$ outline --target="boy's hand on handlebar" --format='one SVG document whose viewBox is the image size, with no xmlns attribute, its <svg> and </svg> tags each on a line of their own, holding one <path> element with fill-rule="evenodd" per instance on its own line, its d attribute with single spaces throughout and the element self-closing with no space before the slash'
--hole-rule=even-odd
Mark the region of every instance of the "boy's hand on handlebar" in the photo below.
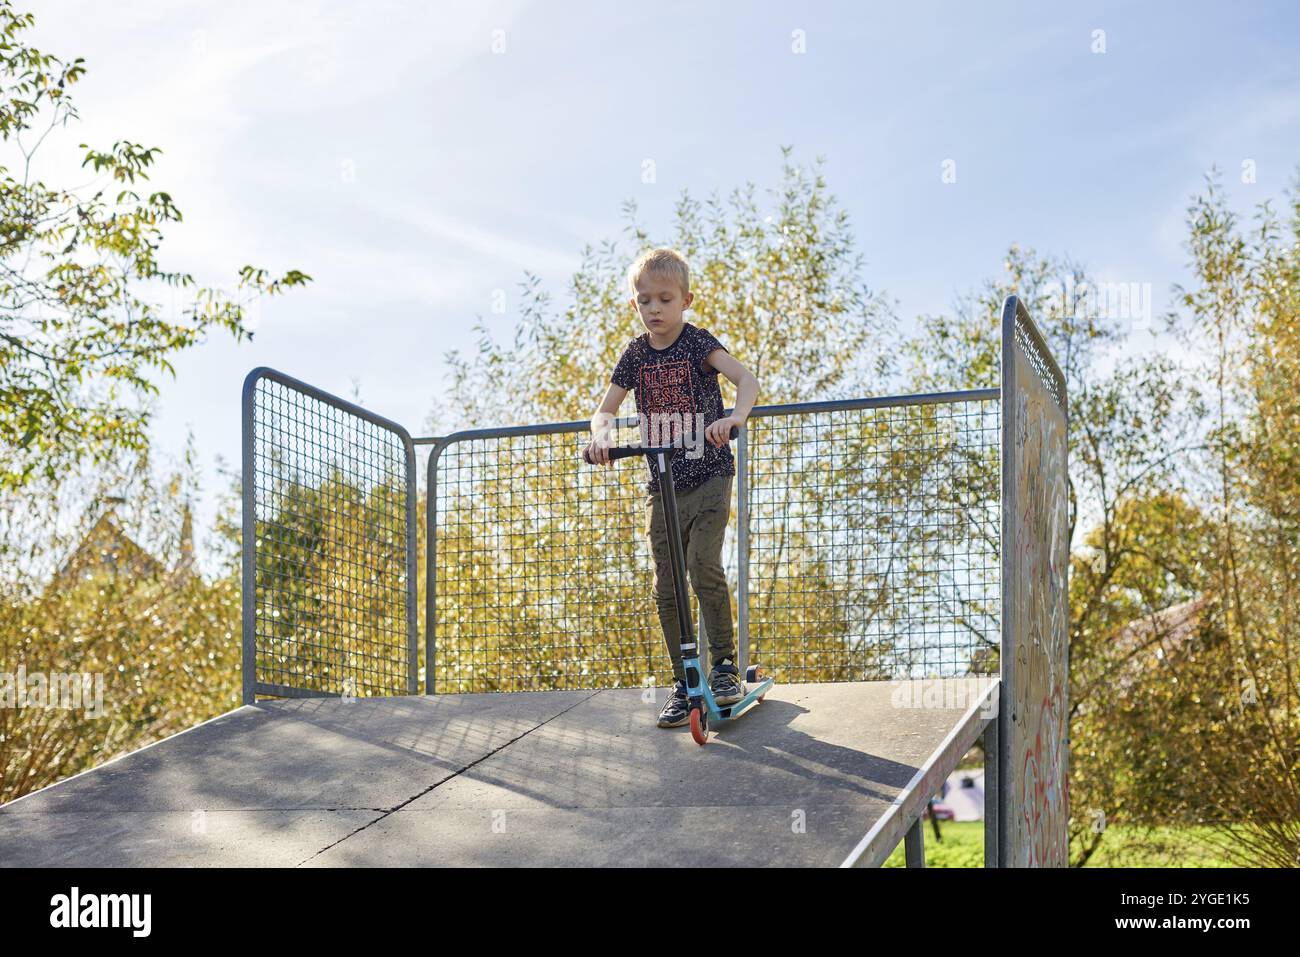
<svg viewBox="0 0 1300 957">
<path fill-rule="evenodd" d="M 598 439 L 593 439 L 590 443 L 583 451 L 582 456 L 585 461 L 591 464 L 598 464 L 608 466 L 612 464 L 609 458 L 609 447 Z"/>
<path fill-rule="evenodd" d="M 594 415 L 591 424 L 592 439 L 588 446 L 582 451 L 582 459 L 590 464 L 612 465 L 608 452 L 614 435 L 615 418 L 613 414 L 606 412 L 602 409 Z"/>
<path fill-rule="evenodd" d="M 738 429 L 744 425 L 743 421 L 735 416 L 727 416 L 716 420 L 707 427 L 705 431 L 706 440 L 718 447 L 724 446 L 730 441 L 732 429 Z"/>
</svg>

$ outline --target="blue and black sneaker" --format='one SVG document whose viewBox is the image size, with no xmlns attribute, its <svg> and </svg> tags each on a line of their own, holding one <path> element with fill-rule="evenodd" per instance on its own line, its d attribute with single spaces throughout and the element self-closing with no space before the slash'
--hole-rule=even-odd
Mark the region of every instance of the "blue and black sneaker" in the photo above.
<svg viewBox="0 0 1300 957">
<path fill-rule="evenodd" d="M 738 669 L 730 658 L 724 658 L 714 666 L 709 676 L 709 687 L 716 703 L 721 706 L 731 705 L 742 700 L 746 693 L 745 684 L 740 680 Z"/>
<path fill-rule="evenodd" d="M 689 720 L 689 702 L 685 682 L 677 681 L 660 713 L 658 719 L 658 726 L 662 728 L 669 728 L 676 727 L 686 724 Z"/>
</svg>

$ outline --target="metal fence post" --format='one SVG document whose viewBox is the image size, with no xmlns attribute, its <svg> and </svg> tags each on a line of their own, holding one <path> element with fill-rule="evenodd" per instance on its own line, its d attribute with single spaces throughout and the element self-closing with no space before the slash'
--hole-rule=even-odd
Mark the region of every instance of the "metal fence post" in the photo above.
<svg viewBox="0 0 1300 957">
<path fill-rule="evenodd" d="M 925 868 L 923 817 L 918 816 L 906 832 L 904 840 L 905 852 L 905 863 L 907 868 Z"/>
<path fill-rule="evenodd" d="M 445 442 L 440 438 L 434 438 L 427 466 L 426 491 L 426 583 L 425 616 L 425 695 L 436 694 L 436 678 L 435 659 L 436 651 L 437 525 L 437 464 Z"/>
<path fill-rule="evenodd" d="M 739 431 L 736 453 L 737 529 L 738 623 L 738 660 L 740 672 L 744 674 L 749 664 L 749 532 L 747 426 L 742 426 Z"/>
<path fill-rule="evenodd" d="M 242 390 L 242 450 L 241 454 L 242 512 L 241 557 L 242 585 L 241 601 L 242 657 L 242 702 L 246 705 L 256 703 L 256 488 L 254 395 L 260 371 L 255 369 L 245 380 Z"/>
<path fill-rule="evenodd" d="M 984 755 L 984 865 L 991 868 L 1002 866 L 1001 849 L 1002 822 L 1001 817 L 1001 804 L 999 800 L 1001 744 L 999 719 L 995 717 L 984 729 L 982 740 Z M 1004 689 L 999 686 L 999 699 L 1006 697 Z"/>
<path fill-rule="evenodd" d="M 404 437 L 406 485 L 406 604 L 408 634 L 407 641 L 408 673 L 407 678 L 407 693 L 412 695 L 419 694 L 418 662 L 419 658 L 419 635 L 417 601 L 418 556 L 416 499 L 418 494 L 416 472 L 416 459 L 412 439 L 408 435 Z"/>
</svg>

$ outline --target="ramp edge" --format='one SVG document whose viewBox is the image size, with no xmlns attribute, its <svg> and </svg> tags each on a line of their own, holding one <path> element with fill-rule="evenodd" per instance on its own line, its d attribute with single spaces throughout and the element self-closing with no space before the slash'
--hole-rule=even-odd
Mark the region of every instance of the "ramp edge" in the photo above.
<svg viewBox="0 0 1300 957">
<path fill-rule="evenodd" d="M 838 867 L 879 867 L 888 858 L 934 793 L 964 754 L 973 746 L 988 725 L 997 718 L 1000 679 L 993 679 L 956 723 L 940 744 L 904 787 L 889 807 Z"/>
</svg>

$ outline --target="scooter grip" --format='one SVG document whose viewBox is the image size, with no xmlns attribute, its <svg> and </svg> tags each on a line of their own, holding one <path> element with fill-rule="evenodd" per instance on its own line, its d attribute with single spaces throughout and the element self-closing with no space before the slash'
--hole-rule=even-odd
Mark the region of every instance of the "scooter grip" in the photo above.
<svg viewBox="0 0 1300 957">
<path fill-rule="evenodd" d="M 609 449 L 609 457 L 611 461 L 626 457 L 630 457 L 638 455 L 644 454 L 643 450 L 638 447 L 614 447 Z M 588 464 L 596 464 L 591 458 L 588 451 L 585 447 L 581 454 L 584 462 Z M 729 438 L 733 440 L 739 437 L 739 428 L 734 426 L 731 428 Z"/>
<path fill-rule="evenodd" d="M 610 461 L 628 457 L 639 456 L 645 454 L 643 450 L 639 447 L 612 447 L 607 450 Z M 596 464 L 590 457 L 588 450 L 585 447 L 582 452 L 582 458 L 588 464 Z"/>
</svg>

